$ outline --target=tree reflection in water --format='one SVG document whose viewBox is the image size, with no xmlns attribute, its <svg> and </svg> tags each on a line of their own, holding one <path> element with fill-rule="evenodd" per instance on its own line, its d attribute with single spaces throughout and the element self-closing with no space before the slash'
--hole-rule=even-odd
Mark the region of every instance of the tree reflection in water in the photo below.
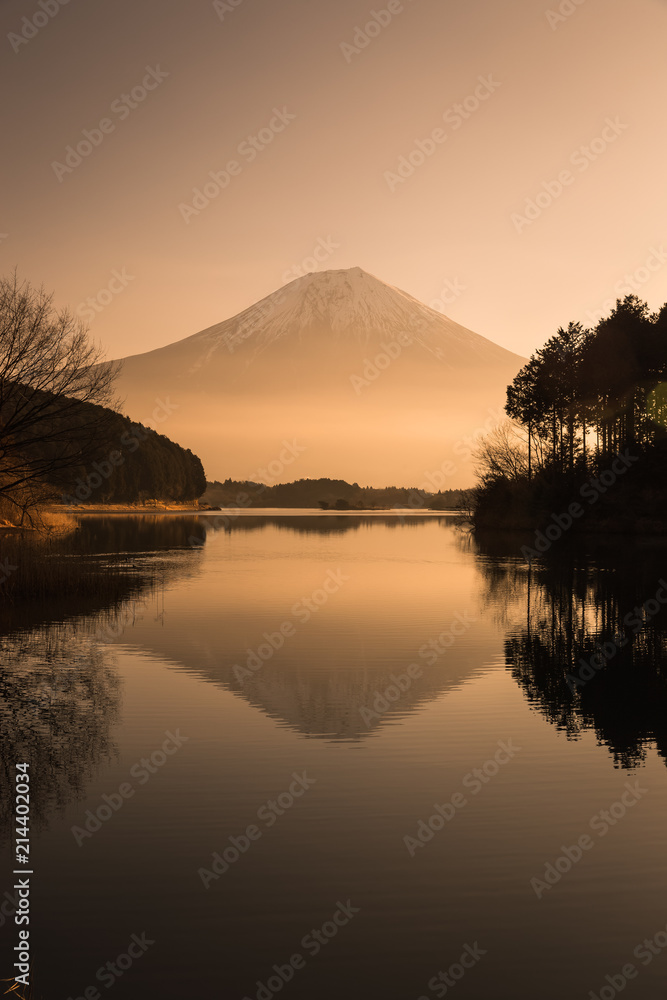
<svg viewBox="0 0 667 1000">
<path fill-rule="evenodd" d="M 631 768 L 641 765 L 650 746 L 655 746 L 660 756 L 667 759 L 667 613 L 655 596 L 667 594 L 662 585 L 667 574 L 667 544 L 663 541 L 642 543 L 619 540 L 567 549 L 555 547 L 531 567 L 516 556 L 525 540 L 496 534 L 476 536 L 474 543 L 485 582 L 485 600 L 502 614 L 507 634 L 505 645 L 507 666 L 531 703 L 570 738 L 576 738 L 585 729 L 593 729 L 600 743 L 610 748 L 616 767 Z"/>
<path fill-rule="evenodd" d="M 1 820 L 0 836 L 10 835 L 15 763 L 30 763 L 30 824 L 32 829 L 42 827 L 50 813 L 60 811 L 68 802 L 84 793 L 86 782 L 98 766 L 111 758 L 115 748 L 110 732 L 118 714 L 120 695 L 119 683 L 110 658 L 111 650 L 82 634 L 81 623 L 69 623 L 46 626 L 0 640 L 0 740 L 2 747 L 2 768 L 0 772 Z"/>
<path fill-rule="evenodd" d="M 130 625 L 137 610 L 151 601 L 168 582 L 198 572 L 202 552 L 189 541 L 194 530 L 204 543 L 207 527 L 196 518 L 176 517 L 165 519 L 136 517 L 132 518 L 84 518 L 80 528 L 59 540 L 49 551 L 70 559 L 83 555 L 94 557 L 88 561 L 90 595 L 58 595 L 49 602 L 20 602 L 2 607 L 0 626 L 0 843 L 11 837 L 16 763 L 30 763 L 30 826 L 33 831 L 44 826 L 50 816 L 85 794 L 86 785 L 99 767 L 113 758 L 117 750 L 113 735 L 122 696 L 114 662 L 114 649 L 106 643 Z M 119 555 L 128 565 L 127 572 L 114 580 L 113 588 L 104 588 L 109 558 Z"/>
</svg>

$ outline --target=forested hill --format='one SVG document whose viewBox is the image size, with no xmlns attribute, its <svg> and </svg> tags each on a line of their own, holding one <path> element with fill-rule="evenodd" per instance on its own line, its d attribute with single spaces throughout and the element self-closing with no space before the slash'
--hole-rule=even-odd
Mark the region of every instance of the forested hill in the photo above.
<svg viewBox="0 0 667 1000">
<path fill-rule="evenodd" d="M 320 479 L 303 479 L 291 483 L 268 486 L 255 482 L 226 480 L 223 484 L 217 481 L 208 484 L 202 501 L 212 505 L 257 508 L 275 507 L 289 508 L 354 509 L 384 509 L 400 507 L 415 509 L 457 509 L 465 499 L 465 490 L 448 490 L 435 494 L 415 489 L 395 487 L 380 488 L 362 487 L 355 483 L 324 478 Z"/>
<path fill-rule="evenodd" d="M 86 439 L 80 453 L 82 459 L 54 472 L 48 478 L 66 503 L 133 503 L 153 499 L 183 503 L 198 500 L 206 489 L 206 479 L 201 460 L 188 449 L 181 446 L 162 434 L 111 410 L 82 403 L 81 415 L 88 429 L 98 427 L 94 442 Z M 77 431 L 68 426 L 68 443 L 77 448 Z M 30 448 L 33 453 L 39 448 L 34 445 Z"/>
</svg>

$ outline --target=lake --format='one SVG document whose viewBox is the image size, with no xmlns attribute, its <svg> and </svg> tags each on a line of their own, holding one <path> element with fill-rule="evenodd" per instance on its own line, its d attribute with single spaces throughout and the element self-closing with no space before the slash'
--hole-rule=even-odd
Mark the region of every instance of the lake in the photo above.
<svg viewBox="0 0 667 1000">
<path fill-rule="evenodd" d="M 188 995 L 259 1000 L 473 998 L 663 998 L 667 981 L 666 720 L 666 546 L 654 540 L 632 546 L 580 542 L 527 565 L 517 537 L 474 538 L 448 515 L 272 513 L 233 516 L 86 517 L 62 545 L 63 557 L 96 556 L 102 574 L 109 554 L 123 552 L 129 579 L 127 598 L 110 607 L 41 608 L 2 634 L 3 858 L 0 924 L 4 977 L 10 977 L 17 935 L 10 816 L 15 763 L 30 763 L 31 861 L 30 932 L 36 995 L 55 1000 L 80 997 L 177 998 Z"/>
</svg>

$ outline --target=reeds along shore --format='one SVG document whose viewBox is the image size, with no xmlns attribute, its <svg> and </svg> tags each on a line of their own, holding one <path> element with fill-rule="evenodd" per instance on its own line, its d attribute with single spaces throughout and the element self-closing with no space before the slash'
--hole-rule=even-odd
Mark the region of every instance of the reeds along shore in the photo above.
<svg viewBox="0 0 667 1000">
<path fill-rule="evenodd" d="M 63 536 L 68 531 L 62 523 L 59 530 L 48 533 L 36 530 L 0 530 L 0 606 L 29 601 L 41 602 L 76 597 L 86 602 L 104 603 L 116 601 L 128 596 L 128 590 L 149 582 L 150 574 L 148 570 L 138 573 L 127 556 L 89 557 L 82 555 L 69 555 L 63 543 Z"/>
</svg>

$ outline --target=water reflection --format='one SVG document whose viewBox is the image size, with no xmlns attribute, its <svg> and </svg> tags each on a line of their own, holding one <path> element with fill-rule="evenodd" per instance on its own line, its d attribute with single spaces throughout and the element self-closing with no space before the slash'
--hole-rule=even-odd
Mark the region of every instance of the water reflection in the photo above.
<svg viewBox="0 0 667 1000">
<path fill-rule="evenodd" d="M 115 755 L 114 725 L 118 719 L 121 699 L 112 643 L 129 635 L 147 606 L 159 607 L 163 591 L 177 580 L 198 573 L 202 553 L 188 540 L 198 526 L 194 518 L 122 518 L 83 519 L 77 529 L 42 543 L 30 541 L 29 557 L 25 546 L 11 553 L 11 559 L 69 560 L 72 575 L 85 572 L 85 594 L 77 587 L 69 594 L 53 595 L 48 599 L 28 599 L 3 605 L 0 625 L 0 843 L 9 838 L 16 762 L 29 762 L 31 825 L 37 830 L 72 800 L 84 797 L 88 780 Z M 3 541 L 3 553 L 7 551 L 20 540 L 13 538 Z"/>
<path fill-rule="evenodd" d="M 276 722 L 308 737 L 358 741 L 414 712 L 443 693 L 460 687 L 489 661 L 480 652 L 484 625 L 462 628 L 464 638 L 435 658 L 419 656 L 420 647 L 449 628 L 457 613 L 471 611 L 476 604 L 478 582 L 469 556 L 452 550 L 451 518 L 444 516 L 242 514 L 227 524 L 227 515 L 204 518 L 209 531 L 206 574 L 171 601 L 166 618 L 159 628 L 146 621 L 135 635 L 142 649 L 242 698 Z M 308 614 L 303 603 L 320 593 L 325 573 L 341 568 L 346 579 L 338 591 Z M 418 665 L 419 675 L 404 679 L 411 662 Z M 285 623 L 294 629 L 283 643 L 279 633 Z M 397 676 L 401 681 L 400 697 L 396 697 Z M 260 662 L 258 648 L 269 654 Z M 272 636 L 277 649 L 266 646 Z"/>
<path fill-rule="evenodd" d="M 254 514 L 243 513 L 213 514 L 197 520 L 210 530 L 217 531 L 248 533 L 260 531 L 270 527 L 282 532 L 289 532 L 301 535 L 309 535 L 318 534 L 323 536 L 340 535 L 379 525 L 394 530 L 407 527 L 416 528 L 423 527 L 428 521 L 451 524 L 453 515 L 415 515 L 406 510 L 406 514 L 378 515 L 336 514 Z"/>
<path fill-rule="evenodd" d="M 70 554 L 139 553 L 149 553 L 197 547 L 205 542 L 207 531 L 215 528 L 215 519 L 196 516 L 162 515 L 136 515 L 86 516 L 80 518 L 74 531 L 62 536 L 58 544 L 58 550 Z"/>
<path fill-rule="evenodd" d="M 29 762 L 31 823 L 33 829 L 42 827 L 52 812 L 58 812 L 71 800 L 84 795 L 87 780 L 99 766 L 112 757 L 116 747 L 110 733 L 119 711 L 120 691 L 109 649 L 100 648 L 73 623 L 46 626 L 0 640 L 0 737 L 3 765 L 0 771 L 0 841 L 9 835 L 13 800 L 14 768 L 17 763 Z"/>
<path fill-rule="evenodd" d="M 599 741 L 611 751 L 616 767 L 631 768 L 641 765 L 653 746 L 667 760 L 667 720 L 665 713 L 667 690 L 667 615 L 661 599 L 666 598 L 667 546 L 662 542 L 629 545 L 622 540 L 593 543 L 587 551 L 558 548 L 530 567 L 515 557 L 523 541 L 495 535 L 478 537 L 478 555 L 485 581 L 486 601 L 502 610 L 507 635 L 505 644 L 507 665 L 529 701 L 551 722 L 574 740 L 585 728 L 594 730 Z"/>
</svg>

